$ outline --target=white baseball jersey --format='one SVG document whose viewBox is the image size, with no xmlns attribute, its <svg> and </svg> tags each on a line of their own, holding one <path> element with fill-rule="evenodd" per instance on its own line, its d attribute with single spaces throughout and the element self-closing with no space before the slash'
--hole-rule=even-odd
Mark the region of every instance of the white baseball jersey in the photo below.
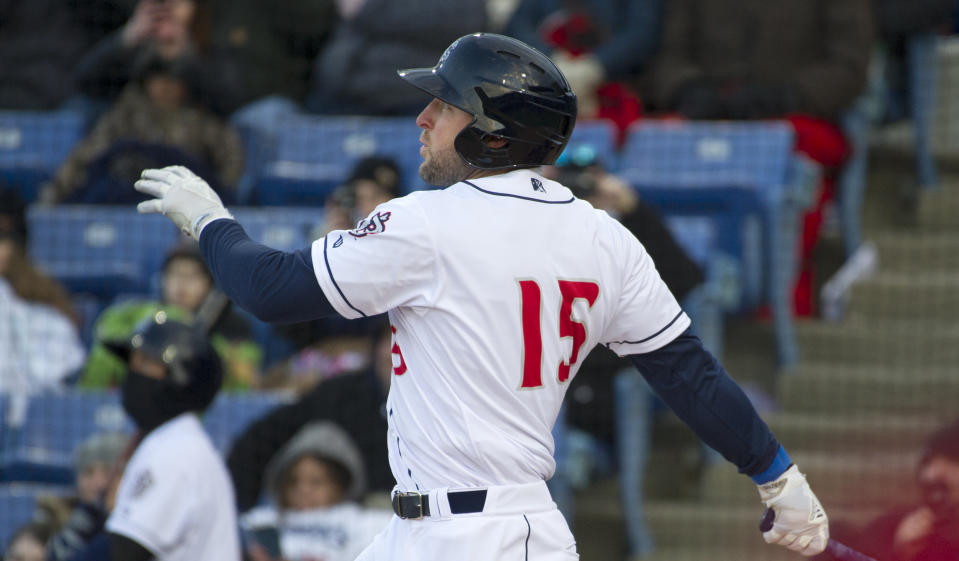
<svg viewBox="0 0 959 561">
<path fill-rule="evenodd" d="M 116 506 L 106 524 L 107 531 L 128 537 L 151 551 L 159 561 L 239 561 L 240 551 L 234 491 L 226 468 L 195 414 L 185 413 L 161 425 L 149 433 L 138 446 L 125 469 L 117 493 Z"/>
<path fill-rule="evenodd" d="M 393 329 L 394 372 L 388 402 L 390 464 L 400 489 L 419 490 L 526 483 L 550 478 L 555 468 L 551 430 L 570 382 L 589 351 L 600 342 L 621 355 L 653 351 L 671 341 L 686 329 L 690 322 L 655 270 L 654 264 L 638 240 L 614 219 L 573 196 L 567 188 L 526 169 L 463 182 L 441 190 L 416 192 L 381 205 L 353 231 L 334 231 L 312 243 L 312 258 L 318 282 L 335 309 L 347 319 L 388 312 Z"/>
<path fill-rule="evenodd" d="M 243 528 L 250 529 L 265 527 L 278 528 L 282 558 L 289 561 L 353 561 L 373 540 L 376 535 L 384 529 L 393 516 L 392 510 L 366 509 L 354 503 L 343 503 L 332 507 L 299 511 L 279 512 L 271 507 L 259 507 L 244 515 L 242 519 Z"/>
</svg>

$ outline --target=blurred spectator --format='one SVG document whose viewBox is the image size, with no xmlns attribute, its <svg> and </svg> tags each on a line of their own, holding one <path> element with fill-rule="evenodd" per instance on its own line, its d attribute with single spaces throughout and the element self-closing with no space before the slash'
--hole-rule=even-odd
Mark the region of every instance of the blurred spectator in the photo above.
<svg viewBox="0 0 959 561">
<path fill-rule="evenodd" d="M 416 88 L 397 88 L 396 68 L 432 66 L 450 42 L 463 35 L 484 30 L 487 24 L 484 0 L 409 0 L 402 2 L 387 0 L 339 0 L 337 4 L 342 22 L 338 26 L 317 59 L 313 82 L 306 106 L 309 111 L 324 114 L 414 115 L 420 111 L 426 99 Z"/>
<path fill-rule="evenodd" d="M 662 48 L 650 76 L 649 93 L 658 108 L 694 119 L 755 119 L 788 118 L 796 132 L 796 149 L 821 165 L 825 173 L 812 209 L 804 217 L 799 260 L 800 268 L 794 299 L 796 314 L 804 317 L 813 314 L 813 250 L 819 235 L 823 209 L 835 196 L 835 175 L 849 154 L 849 147 L 837 123 L 864 89 L 873 41 L 873 10 L 868 0 L 790 0 L 774 3 L 757 0 L 673 0 L 666 5 Z"/>
<path fill-rule="evenodd" d="M 307 424 L 271 461 L 267 470 L 267 488 L 274 506 L 258 507 L 241 518 L 241 525 L 249 538 L 247 550 L 254 561 L 267 561 L 278 558 L 290 561 L 307 561 L 317 559 L 328 561 L 353 561 L 393 516 L 392 510 L 365 509 L 356 503 L 364 497 L 366 484 L 363 458 L 348 434 L 334 423 L 324 421 Z M 278 542 L 278 551 L 270 551 Z"/>
<path fill-rule="evenodd" d="M 550 55 L 566 76 L 578 99 L 580 117 L 600 117 L 613 119 L 622 128 L 640 115 L 636 97 L 620 82 L 645 70 L 659 43 L 662 21 L 662 0 L 521 0 L 506 29 L 506 33 L 523 41 Z"/>
<path fill-rule="evenodd" d="M 258 504 L 268 463 L 304 427 L 315 421 L 330 421 L 345 430 L 358 449 L 367 470 L 366 476 L 369 490 L 386 494 L 395 484 L 383 442 L 386 435 L 385 403 L 393 366 L 392 342 L 389 329 L 382 321 L 371 344 L 371 367 L 365 372 L 345 375 L 324 381 L 296 402 L 279 407 L 250 425 L 233 443 L 228 455 L 227 462 L 236 491 L 239 510 L 243 512 Z"/>
<path fill-rule="evenodd" d="M 87 203 L 128 204 L 143 198 L 129 187 L 144 168 L 177 164 L 205 169 L 215 181 L 211 183 L 223 199 L 232 200 L 235 186 L 243 170 L 243 150 L 239 135 L 208 110 L 196 104 L 191 82 L 191 60 L 184 58 L 167 59 L 149 53 L 137 63 L 134 80 L 125 87 L 115 105 L 98 121 L 90 134 L 78 144 L 50 183 L 42 187 L 41 200 L 46 203 L 80 202 Z"/>
<path fill-rule="evenodd" d="M 75 451 L 76 496 L 63 498 L 48 498 L 44 501 L 49 510 L 63 509 L 67 516 L 62 524 L 56 524 L 56 533 L 47 543 L 48 561 L 65 561 L 88 542 L 101 530 L 107 514 L 106 501 L 108 493 L 115 490 L 115 486 L 118 482 L 125 451 L 131 440 L 131 436 L 120 433 L 97 433 L 86 439 Z"/>
<path fill-rule="evenodd" d="M 48 110 L 60 107 L 73 95 L 73 83 L 67 78 L 89 44 L 101 36 L 105 27 L 111 25 L 120 9 L 118 4 L 124 0 L 88 0 L 80 2 L 67 2 L 60 0 L 0 0 L 0 105 L 0 109 L 31 110 Z"/>
<path fill-rule="evenodd" d="M 921 503 L 892 510 L 876 519 L 860 530 L 837 524 L 836 538 L 880 561 L 954 561 L 959 559 L 959 421 L 938 430 L 927 441 L 917 467 L 916 482 L 921 498 Z M 832 559 L 827 553 L 817 559 Z"/>
<path fill-rule="evenodd" d="M 486 8 L 488 24 L 488 30 L 495 33 L 506 33 L 505 29 L 508 23 L 519 4 L 519 0 L 486 0 Z"/>
<path fill-rule="evenodd" d="M 362 370 L 368 367 L 369 334 L 382 322 L 380 318 L 347 320 L 337 316 L 312 321 L 273 327 L 277 332 L 291 342 L 296 350 L 295 355 L 271 367 L 264 380 L 265 387 L 278 387 L 291 388 L 302 395 L 321 380 L 350 371 Z M 316 239 L 335 229 L 351 229 L 374 210 L 377 205 L 399 196 L 402 190 L 400 182 L 400 169 L 393 159 L 377 156 L 370 156 L 357 161 L 346 183 L 334 190 L 324 206 L 324 220 L 321 231 L 311 237 Z"/>
<path fill-rule="evenodd" d="M 91 98 L 111 103 L 134 77 L 136 62 L 152 54 L 166 61 L 184 61 L 191 70 L 189 83 L 193 89 L 192 97 L 204 106 L 224 117 L 238 107 L 239 85 L 237 80 L 228 76 L 220 61 L 212 56 L 208 34 L 209 15 L 202 2 L 191 0 L 138 0 L 130 17 L 122 27 L 95 45 L 78 63 L 75 73 L 78 90 Z"/>
<path fill-rule="evenodd" d="M 45 545 L 50 536 L 50 529 L 43 523 L 31 522 L 18 529 L 13 535 L 4 555 L 4 561 L 45 561 L 46 557 L 45 550 Z"/>
<path fill-rule="evenodd" d="M 33 265 L 26 253 L 28 231 L 24 204 L 15 191 L 0 187 L 0 358 L 0 393 L 13 393 L 26 395 L 56 389 L 82 366 L 85 353 L 79 338 L 74 311 L 67 292 L 54 280 L 44 274 Z"/>
<path fill-rule="evenodd" d="M 873 16 L 869 0 L 791 0 L 773 5 L 759 0 L 675 0 L 666 4 L 662 47 L 652 75 L 651 94 L 657 106 L 695 119 L 756 119 L 780 117 L 790 113 L 801 113 L 835 122 L 862 91 L 873 41 Z"/>
<path fill-rule="evenodd" d="M 196 243 L 192 241 L 186 241 L 171 248 L 162 266 L 161 301 L 143 300 L 131 300 L 111 305 L 101 313 L 94 328 L 94 344 L 79 384 L 88 388 L 106 388 L 120 386 L 127 366 L 105 347 L 104 343 L 128 337 L 140 322 L 163 309 L 171 319 L 183 321 L 207 312 L 203 310 L 226 305 L 227 309 L 213 324 L 211 331 L 211 342 L 222 360 L 225 368 L 224 389 L 243 389 L 257 386 L 262 350 L 253 338 L 249 323 L 230 306 L 224 303 L 225 297 L 215 286 Z"/>
<path fill-rule="evenodd" d="M 324 233 L 338 229 L 352 229 L 361 220 L 369 215 L 378 205 L 401 195 L 402 187 L 400 183 L 400 168 L 393 159 L 376 155 L 363 158 L 356 163 L 346 183 L 335 190 L 327 200 L 324 210 L 325 218 Z"/>
<path fill-rule="evenodd" d="M 108 486 L 110 477 L 131 436 L 121 433 L 112 433 L 106 432 L 93 434 L 85 440 L 76 450 L 74 456 L 74 465 L 76 473 L 76 490 L 78 502 L 94 504 L 101 502 Z"/>
<path fill-rule="evenodd" d="M 210 46 L 228 70 L 226 75 L 239 81 L 237 103 L 242 107 L 259 100 L 273 96 L 280 97 L 298 104 L 303 101 L 309 86 L 314 60 L 337 24 L 335 0 L 299 0 L 295 2 L 265 3 L 260 0 L 204 0 L 209 9 Z"/>
</svg>

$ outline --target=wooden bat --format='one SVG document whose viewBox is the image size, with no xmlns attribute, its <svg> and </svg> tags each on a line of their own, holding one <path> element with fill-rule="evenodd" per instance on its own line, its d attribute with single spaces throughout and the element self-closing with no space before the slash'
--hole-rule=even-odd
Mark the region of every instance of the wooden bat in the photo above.
<svg viewBox="0 0 959 561">
<path fill-rule="evenodd" d="M 829 539 L 825 551 L 840 561 L 876 561 L 875 559 L 849 547 L 833 539 Z M 759 526 L 760 532 L 765 532 L 772 528 L 775 517 L 775 513 L 771 508 L 767 508 L 764 512 Z"/>
</svg>

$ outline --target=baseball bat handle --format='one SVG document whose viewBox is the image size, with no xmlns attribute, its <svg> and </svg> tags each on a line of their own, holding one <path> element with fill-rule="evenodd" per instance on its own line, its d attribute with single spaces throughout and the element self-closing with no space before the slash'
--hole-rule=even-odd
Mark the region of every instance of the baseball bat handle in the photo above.
<svg viewBox="0 0 959 561">
<path fill-rule="evenodd" d="M 875 559 L 849 547 L 833 539 L 829 539 L 825 551 L 830 554 L 836 559 L 840 561 L 876 561 Z M 770 507 L 764 511 L 759 528 L 761 532 L 765 532 L 772 528 L 775 517 L 775 513 Z"/>
</svg>

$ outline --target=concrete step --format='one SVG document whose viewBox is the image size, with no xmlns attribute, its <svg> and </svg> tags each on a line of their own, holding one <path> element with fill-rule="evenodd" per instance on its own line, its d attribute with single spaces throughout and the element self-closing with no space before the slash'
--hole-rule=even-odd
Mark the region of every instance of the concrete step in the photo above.
<svg viewBox="0 0 959 561">
<path fill-rule="evenodd" d="M 934 271 L 959 272 L 959 232 L 929 232 L 905 230 L 901 231 L 881 231 L 870 237 L 876 243 L 879 256 L 879 270 L 885 272 L 910 273 L 920 275 Z"/>
<path fill-rule="evenodd" d="M 797 411 L 769 412 L 761 414 L 779 441 L 789 449 L 804 449 L 838 453 L 847 452 L 895 452 L 913 448 L 916 442 L 921 442 L 938 427 L 952 419 L 951 414 L 941 418 L 933 416 L 895 415 L 885 411 L 877 413 L 845 413 L 841 410 L 826 413 L 818 411 Z M 657 450 L 665 446 L 683 446 L 694 449 L 698 441 L 687 426 L 675 416 L 667 415 L 657 426 L 654 438 L 654 446 Z M 654 450 L 654 461 L 662 461 L 658 455 Z"/>
<path fill-rule="evenodd" d="M 918 445 L 916 450 L 906 453 L 860 454 L 841 454 L 830 452 L 813 452 L 801 449 L 790 448 L 790 456 L 806 476 L 812 488 L 828 512 L 834 508 L 844 511 L 863 509 L 877 511 L 883 508 L 905 503 L 916 498 L 914 472 L 919 453 Z M 703 503 L 730 507 L 737 504 L 752 505 L 757 499 L 757 490 L 752 481 L 738 472 L 731 464 L 712 466 L 704 475 L 701 494 Z"/>
<path fill-rule="evenodd" d="M 886 319 L 949 320 L 959 317 L 959 270 L 946 272 L 932 271 L 918 269 L 911 272 L 884 272 L 856 284 L 852 289 L 849 301 L 848 311 L 871 319 L 882 320 Z"/>
<path fill-rule="evenodd" d="M 919 195 L 918 208 L 918 223 L 920 228 L 924 230 L 951 231 L 959 231 L 959 180 L 951 176 L 943 177 L 939 188 L 925 190 Z"/>
<path fill-rule="evenodd" d="M 642 561 L 796 561 L 804 558 L 779 546 L 766 545 L 761 539 L 755 546 L 732 547 L 700 546 L 672 546 L 656 549 L 651 556 Z"/>
<path fill-rule="evenodd" d="M 908 320 L 886 320 L 880 321 L 850 313 L 841 323 L 832 324 L 818 321 L 802 321 L 797 323 L 796 330 L 802 361 L 856 365 L 898 366 L 916 369 L 938 366 L 955 366 L 959 361 L 959 322 L 954 321 Z"/>
<path fill-rule="evenodd" d="M 777 394 L 779 403 L 783 410 L 795 413 L 853 416 L 857 414 L 890 415 L 912 414 L 927 418 L 940 418 L 954 415 L 959 405 L 959 376 L 954 365 L 937 367 L 905 366 L 890 364 L 862 364 L 827 362 L 803 362 L 796 371 L 780 376 Z"/>
<path fill-rule="evenodd" d="M 750 488 L 750 501 L 701 502 L 648 500 L 643 507 L 646 523 L 655 543 L 657 556 L 676 555 L 682 549 L 710 548 L 742 552 L 777 554 L 762 539 L 758 530 L 758 522 L 764 510 L 754 486 L 745 476 L 740 476 Z M 594 555 L 583 559 L 613 559 L 611 555 L 622 549 L 624 531 L 621 507 L 618 496 L 609 491 L 615 488 L 603 483 L 598 488 L 578 497 L 574 529 L 583 555 L 588 548 L 598 552 L 604 545 L 608 548 L 603 557 Z M 834 519 L 840 519 L 855 524 L 872 519 L 880 511 L 874 508 L 826 506 L 828 514 Z"/>
</svg>

